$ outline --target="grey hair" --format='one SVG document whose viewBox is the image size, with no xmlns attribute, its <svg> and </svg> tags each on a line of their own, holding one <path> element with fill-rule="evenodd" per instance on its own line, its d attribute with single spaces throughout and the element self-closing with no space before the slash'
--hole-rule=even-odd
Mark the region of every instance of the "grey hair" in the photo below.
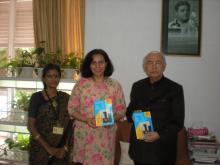
<svg viewBox="0 0 220 165">
<path fill-rule="evenodd" d="M 159 54 L 162 58 L 164 65 L 166 65 L 166 61 L 165 56 L 162 52 L 158 51 L 152 51 L 148 53 L 143 59 L 143 68 L 144 66 L 147 62 L 147 57 L 152 54 Z"/>
</svg>

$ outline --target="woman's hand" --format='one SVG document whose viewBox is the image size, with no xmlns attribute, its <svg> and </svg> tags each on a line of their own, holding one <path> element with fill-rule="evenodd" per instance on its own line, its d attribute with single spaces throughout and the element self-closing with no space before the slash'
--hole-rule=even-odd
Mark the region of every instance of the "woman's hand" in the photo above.
<svg viewBox="0 0 220 165">
<path fill-rule="evenodd" d="M 52 156 L 55 156 L 57 154 L 58 150 L 57 148 L 49 146 L 49 147 L 46 148 L 47 152 Z"/>
<path fill-rule="evenodd" d="M 91 127 L 93 128 L 97 128 L 96 127 L 95 119 L 93 118 L 87 118 L 85 122 Z"/>
<path fill-rule="evenodd" d="M 55 158 L 61 159 L 65 157 L 66 152 L 64 147 L 58 148 L 53 147 L 49 147 L 48 149 L 48 153 L 52 156 L 57 157 Z"/>
<path fill-rule="evenodd" d="M 122 118 L 124 117 L 118 114 L 119 113 L 114 113 L 114 118 L 115 122 L 117 122 Z"/>
<path fill-rule="evenodd" d="M 109 129 L 114 127 L 114 125 L 108 125 L 103 127 Z"/>
<path fill-rule="evenodd" d="M 66 152 L 64 147 L 60 147 L 62 148 L 56 148 L 57 150 L 56 154 L 54 156 L 59 159 L 63 159 L 65 156 Z"/>
</svg>

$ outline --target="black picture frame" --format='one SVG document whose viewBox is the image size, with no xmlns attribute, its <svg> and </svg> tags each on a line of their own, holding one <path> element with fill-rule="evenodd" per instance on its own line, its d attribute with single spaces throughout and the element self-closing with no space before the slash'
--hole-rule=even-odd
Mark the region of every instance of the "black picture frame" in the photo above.
<svg viewBox="0 0 220 165">
<path fill-rule="evenodd" d="M 161 51 L 166 55 L 177 55 L 196 56 L 200 56 L 201 42 L 201 30 L 202 0 L 162 0 L 162 32 L 161 47 Z"/>
</svg>

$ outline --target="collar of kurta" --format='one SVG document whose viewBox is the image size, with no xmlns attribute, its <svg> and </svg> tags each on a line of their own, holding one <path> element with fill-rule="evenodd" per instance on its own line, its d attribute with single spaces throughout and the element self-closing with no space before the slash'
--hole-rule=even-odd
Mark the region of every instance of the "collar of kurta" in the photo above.
<svg viewBox="0 0 220 165">
<path fill-rule="evenodd" d="M 162 75 L 161 79 L 160 79 L 157 81 L 153 83 L 150 82 L 150 78 L 148 76 L 147 81 L 147 82 L 149 86 L 157 86 L 162 82 L 164 82 L 162 81 L 166 78 L 163 76 Z"/>
</svg>

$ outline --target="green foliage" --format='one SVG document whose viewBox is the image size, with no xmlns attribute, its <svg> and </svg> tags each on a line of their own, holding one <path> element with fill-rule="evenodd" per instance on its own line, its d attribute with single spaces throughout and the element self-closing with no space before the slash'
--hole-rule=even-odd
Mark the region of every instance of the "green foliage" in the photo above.
<svg viewBox="0 0 220 165">
<path fill-rule="evenodd" d="M 16 53 L 14 58 L 10 60 L 9 65 L 8 63 L 8 67 L 13 67 L 11 68 L 20 67 L 34 67 L 36 62 L 36 58 L 33 54 L 33 48 L 24 49 L 22 48 L 18 48 L 17 50 L 16 48 Z"/>
<path fill-rule="evenodd" d="M 33 48 L 23 49 L 25 48 L 18 48 L 17 50 L 16 48 L 16 53 L 15 57 L 8 62 L 7 67 L 11 69 L 12 75 L 20 75 L 21 71 L 22 71 L 21 67 L 34 67 L 36 63 L 36 56 L 31 52 L 33 52 Z"/>
<path fill-rule="evenodd" d="M 42 55 L 39 59 L 38 57 L 38 63 L 39 67 L 43 67 L 47 64 L 51 63 L 56 64 L 60 66 L 62 62 L 61 58 L 61 54 L 60 51 L 55 52 L 57 53 L 47 53 L 43 55 L 42 53 Z"/>
<path fill-rule="evenodd" d="M 76 69 L 80 67 L 81 61 L 78 54 L 74 52 L 71 53 L 66 55 L 63 55 L 61 50 L 59 49 L 58 48 L 56 52 L 49 52 L 51 53 L 46 52 L 45 48 L 46 46 L 46 42 L 44 41 L 42 41 L 40 42 L 41 46 L 35 49 L 32 53 L 36 55 L 37 62 L 37 66 L 40 67 L 44 67 L 46 64 L 51 63 L 56 64 L 63 68 L 72 68 Z"/>
<path fill-rule="evenodd" d="M 33 51 L 33 48 L 24 49 L 20 48 L 16 49 L 16 58 L 20 63 L 22 67 L 34 67 L 36 62 L 36 58 L 33 53 L 34 49 Z"/>
<path fill-rule="evenodd" d="M 21 150 L 28 150 L 29 146 L 29 135 L 27 134 L 19 134 L 13 139 L 11 138 L 7 138 L 5 141 L 5 142 L 8 146 L 9 149 L 16 148 L 20 149 Z"/>
<path fill-rule="evenodd" d="M 53 52 L 47 53 L 45 49 L 46 45 L 46 42 L 45 41 L 41 41 L 40 43 L 40 47 L 36 48 L 33 52 L 34 55 L 36 55 L 37 63 L 37 67 L 44 67 L 46 64 L 51 63 L 59 65 L 61 65 L 62 57 L 61 52 L 62 51 L 58 50 L 55 52 Z"/>
<path fill-rule="evenodd" d="M 5 49 L 0 49 L 0 68 L 6 68 L 8 65 L 8 58 L 6 52 L 7 54 L 7 50 Z"/>
<path fill-rule="evenodd" d="M 81 60 L 76 53 L 73 52 L 65 56 L 61 66 L 62 68 L 66 68 L 79 69 L 79 68 L 81 64 Z"/>
<path fill-rule="evenodd" d="M 15 97 L 13 102 L 12 105 L 13 108 L 25 111 L 29 110 L 28 109 L 29 103 L 30 101 L 31 93 L 29 93 L 22 91 L 16 91 Z"/>
</svg>

